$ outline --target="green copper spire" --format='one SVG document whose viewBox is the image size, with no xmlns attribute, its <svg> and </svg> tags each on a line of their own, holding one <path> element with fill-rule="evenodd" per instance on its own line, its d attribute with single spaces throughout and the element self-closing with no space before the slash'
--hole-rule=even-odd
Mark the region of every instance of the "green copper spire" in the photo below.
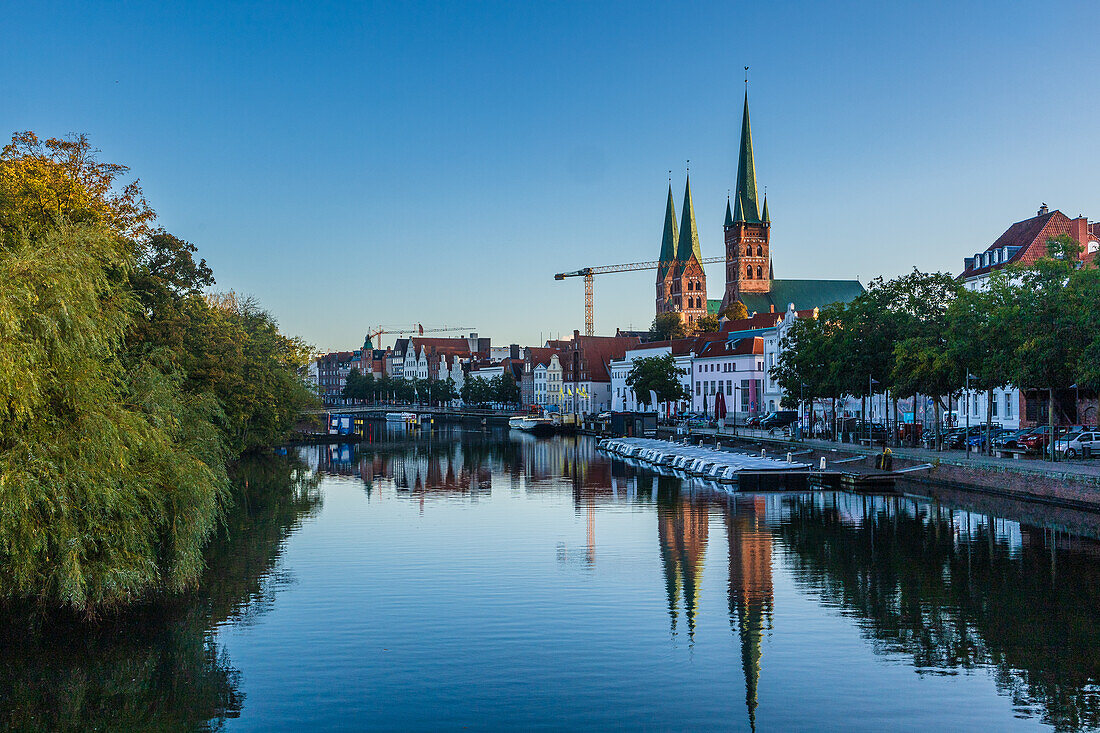
<svg viewBox="0 0 1100 733">
<path fill-rule="evenodd" d="M 735 197 L 736 198 L 735 221 L 753 223 L 760 223 L 754 163 L 747 95 L 747 90 L 745 96 Z"/>
<path fill-rule="evenodd" d="M 770 218 L 768 210 L 767 198 L 765 193 L 761 218 L 762 222 L 766 223 L 770 223 Z"/>
<path fill-rule="evenodd" d="M 702 260 L 690 189 L 690 178 L 688 178 L 686 185 L 676 258 L 680 263 L 681 270 L 692 256 Z"/>
<path fill-rule="evenodd" d="M 734 220 L 731 211 L 730 199 L 728 195 L 727 200 L 727 206 L 724 225 L 726 227 L 732 226 Z"/>
<path fill-rule="evenodd" d="M 660 258 L 661 263 L 672 261 L 676 259 L 676 249 L 678 236 L 671 185 L 669 185 Z M 667 273 L 668 267 L 658 267 L 657 281 L 661 282 Z"/>
</svg>

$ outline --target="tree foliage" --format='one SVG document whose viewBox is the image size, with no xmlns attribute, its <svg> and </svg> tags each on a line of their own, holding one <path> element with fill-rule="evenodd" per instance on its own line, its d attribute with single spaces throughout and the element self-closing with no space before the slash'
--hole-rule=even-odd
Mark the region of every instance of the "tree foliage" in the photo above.
<svg viewBox="0 0 1100 733">
<path fill-rule="evenodd" d="M 698 318 L 694 323 L 695 331 L 699 333 L 711 333 L 718 332 L 720 327 L 719 318 L 715 315 L 708 314 Z"/>
<path fill-rule="evenodd" d="M 1007 267 L 992 276 L 986 289 L 967 291 L 951 274 L 913 272 L 889 281 L 873 280 L 866 292 L 849 303 L 823 307 L 816 321 L 800 320 L 791 327 L 784 341 L 785 348 L 771 374 L 789 394 L 797 394 L 801 383 L 807 397 L 867 396 L 869 377 L 875 379 L 874 392 L 888 389 L 896 396 L 928 395 L 940 409 L 945 407 L 945 400 L 965 390 L 970 375 L 970 388 L 986 392 L 1011 385 L 1027 389 L 1056 390 L 1072 387 L 1100 388 L 1100 271 L 1081 262 L 1079 245 L 1066 234 L 1047 242 L 1047 254 L 1033 263 Z"/>
<path fill-rule="evenodd" d="M 690 394 L 679 380 L 686 372 L 676 366 L 675 359 L 670 353 L 660 356 L 636 358 L 626 379 L 626 383 L 635 393 L 638 403 L 648 406 L 652 403 L 651 392 L 655 393 L 659 402 L 671 402 L 690 398 Z"/>
<path fill-rule="evenodd" d="M 650 327 L 650 340 L 668 340 L 684 338 L 688 335 L 688 331 L 682 317 L 679 313 L 669 312 L 656 315 Z"/>
<path fill-rule="evenodd" d="M 726 309 L 719 315 L 728 320 L 743 320 L 749 317 L 747 307 L 739 300 L 735 300 L 726 307 Z"/>
<path fill-rule="evenodd" d="M 303 380 L 307 351 L 303 342 L 280 335 L 273 319 L 249 300 L 203 295 L 214 276 L 203 260 L 194 260 L 194 246 L 152 226 L 153 216 L 136 181 L 121 183 L 126 167 L 97 161 L 85 137 L 41 142 L 31 133 L 21 133 L 0 154 L 0 419 L 0 597 L 30 599 L 87 613 L 135 601 L 157 591 L 178 592 L 193 583 L 203 567 L 202 549 L 229 500 L 226 465 L 243 451 L 268 446 L 285 435 L 310 397 Z"/>
</svg>

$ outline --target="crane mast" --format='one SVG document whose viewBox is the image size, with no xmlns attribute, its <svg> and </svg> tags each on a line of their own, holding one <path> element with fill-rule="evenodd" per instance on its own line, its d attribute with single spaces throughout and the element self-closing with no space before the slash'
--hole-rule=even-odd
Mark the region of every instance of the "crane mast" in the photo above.
<svg viewBox="0 0 1100 733">
<path fill-rule="evenodd" d="M 681 264 L 687 264 L 674 260 L 658 260 L 612 265 L 588 267 L 573 271 L 555 274 L 553 279 L 560 281 L 570 277 L 583 277 L 585 290 L 585 335 L 590 336 L 594 335 L 593 279 L 595 275 L 644 270 L 653 270 L 663 266 L 675 267 Z M 727 261 L 724 256 L 705 258 L 700 260 L 700 264 L 709 264 Z"/>
</svg>

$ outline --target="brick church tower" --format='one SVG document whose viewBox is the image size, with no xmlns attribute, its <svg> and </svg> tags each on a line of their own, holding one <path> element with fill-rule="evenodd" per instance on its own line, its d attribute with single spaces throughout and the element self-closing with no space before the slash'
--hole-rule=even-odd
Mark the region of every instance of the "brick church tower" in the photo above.
<svg viewBox="0 0 1100 733">
<path fill-rule="evenodd" d="M 726 252 L 726 284 L 721 306 L 723 311 L 743 293 L 770 293 L 773 276 L 770 254 L 770 219 L 765 198 L 762 213 L 758 207 L 757 191 L 747 97 L 746 91 L 744 106 L 736 186 L 732 211 L 728 200 L 724 229 Z"/>
<path fill-rule="evenodd" d="M 690 178 L 686 184 L 681 223 L 677 234 L 672 194 L 670 185 L 666 209 L 660 264 L 658 267 L 656 309 L 657 314 L 668 312 L 679 312 L 683 321 L 690 325 L 707 313 L 706 276 L 701 263 L 702 259 L 690 188 Z"/>
</svg>

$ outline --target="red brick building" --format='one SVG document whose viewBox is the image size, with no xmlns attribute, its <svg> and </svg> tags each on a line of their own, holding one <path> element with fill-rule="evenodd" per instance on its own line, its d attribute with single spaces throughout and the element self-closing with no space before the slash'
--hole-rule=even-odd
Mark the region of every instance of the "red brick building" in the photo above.
<svg viewBox="0 0 1100 733">
<path fill-rule="evenodd" d="M 661 254 L 661 264 L 658 268 L 656 310 L 657 314 L 672 312 L 680 314 L 682 319 L 689 325 L 708 312 L 706 289 L 706 276 L 701 263 L 701 254 L 690 188 L 690 179 L 686 182 L 682 219 L 678 234 L 677 231 L 671 186 L 669 186 Z"/>
</svg>

